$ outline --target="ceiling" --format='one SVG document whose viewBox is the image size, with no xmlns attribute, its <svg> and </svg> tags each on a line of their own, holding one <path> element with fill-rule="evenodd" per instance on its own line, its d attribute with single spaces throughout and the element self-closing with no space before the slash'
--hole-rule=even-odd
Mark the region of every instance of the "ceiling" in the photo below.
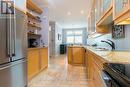
<svg viewBox="0 0 130 87">
<path fill-rule="evenodd" d="M 60 24 L 62 28 L 77 28 L 86 27 L 87 25 L 87 17 L 89 5 L 89 0 L 34 0 L 38 5 L 43 6 L 48 6 L 49 10 L 49 20 L 51 21 L 55 21 L 59 24 Z"/>
</svg>

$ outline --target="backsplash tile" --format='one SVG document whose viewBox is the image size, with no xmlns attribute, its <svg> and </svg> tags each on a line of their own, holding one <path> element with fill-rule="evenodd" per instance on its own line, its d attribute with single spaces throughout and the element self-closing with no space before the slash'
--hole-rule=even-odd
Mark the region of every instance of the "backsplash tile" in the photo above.
<svg viewBox="0 0 130 87">
<path fill-rule="evenodd" d="M 112 34 L 107 34 L 100 37 L 98 37 L 94 39 L 95 38 L 91 39 L 87 39 L 89 40 L 87 41 L 89 45 L 95 44 L 95 43 L 100 47 L 105 47 L 110 48 L 110 46 L 108 44 L 100 42 L 102 41 L 100 40 L 103 40 L 110 39 L 115 42 L 116 48 L 118 50 L 126 50 L 130 51 L 130 28 L 129 30 L 130 26 L 130 25 L 126 25 L 125 28 L 125 38 L 119 39 L 112 39 Z"/>
</svg>

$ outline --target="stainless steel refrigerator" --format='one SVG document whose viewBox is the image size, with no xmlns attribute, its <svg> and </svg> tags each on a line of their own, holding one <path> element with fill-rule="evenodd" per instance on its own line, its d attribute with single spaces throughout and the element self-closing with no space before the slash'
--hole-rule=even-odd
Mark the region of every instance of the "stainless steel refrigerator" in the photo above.
<svg viewBox="0 0 130 87">
<path fill-rule="evenodd" d="M 27 32 L 26 34 L 27 27 L 26 18 L 27 18 L 25 14 L 21 11 L 16 9 L 12 6 L 11 5 L 12 2 L 0 2 L 0 8 L 1 6 L 0 15 L 0 87 L 27 87 L 27 58 L 26 53 L 27 45 Z"/>
</svg>

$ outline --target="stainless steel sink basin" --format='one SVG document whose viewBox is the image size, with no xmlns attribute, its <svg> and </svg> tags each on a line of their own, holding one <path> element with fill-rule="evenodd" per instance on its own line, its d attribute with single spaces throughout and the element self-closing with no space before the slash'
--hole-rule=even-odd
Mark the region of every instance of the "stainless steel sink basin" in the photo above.
<svg viewBox="0 0 130 87">
<path fill-rule="evenodd" d="M 109 51 L 109 49 L 105 48 L 95 48 L 95 51 Z"/>
</svg>

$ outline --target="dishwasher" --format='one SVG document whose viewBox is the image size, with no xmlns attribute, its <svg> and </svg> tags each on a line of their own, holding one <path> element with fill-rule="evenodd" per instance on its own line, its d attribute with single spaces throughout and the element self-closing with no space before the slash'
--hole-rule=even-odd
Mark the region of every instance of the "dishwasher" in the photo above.
<svg viewBox="0 0 130 87">
<path fill-rule="evenodd" d="M 120 87 L 114 80 L 107 72 L 103 70 L 101 73 L 101 77 L 102 81 L 104 87 Z"/>
</svg>

